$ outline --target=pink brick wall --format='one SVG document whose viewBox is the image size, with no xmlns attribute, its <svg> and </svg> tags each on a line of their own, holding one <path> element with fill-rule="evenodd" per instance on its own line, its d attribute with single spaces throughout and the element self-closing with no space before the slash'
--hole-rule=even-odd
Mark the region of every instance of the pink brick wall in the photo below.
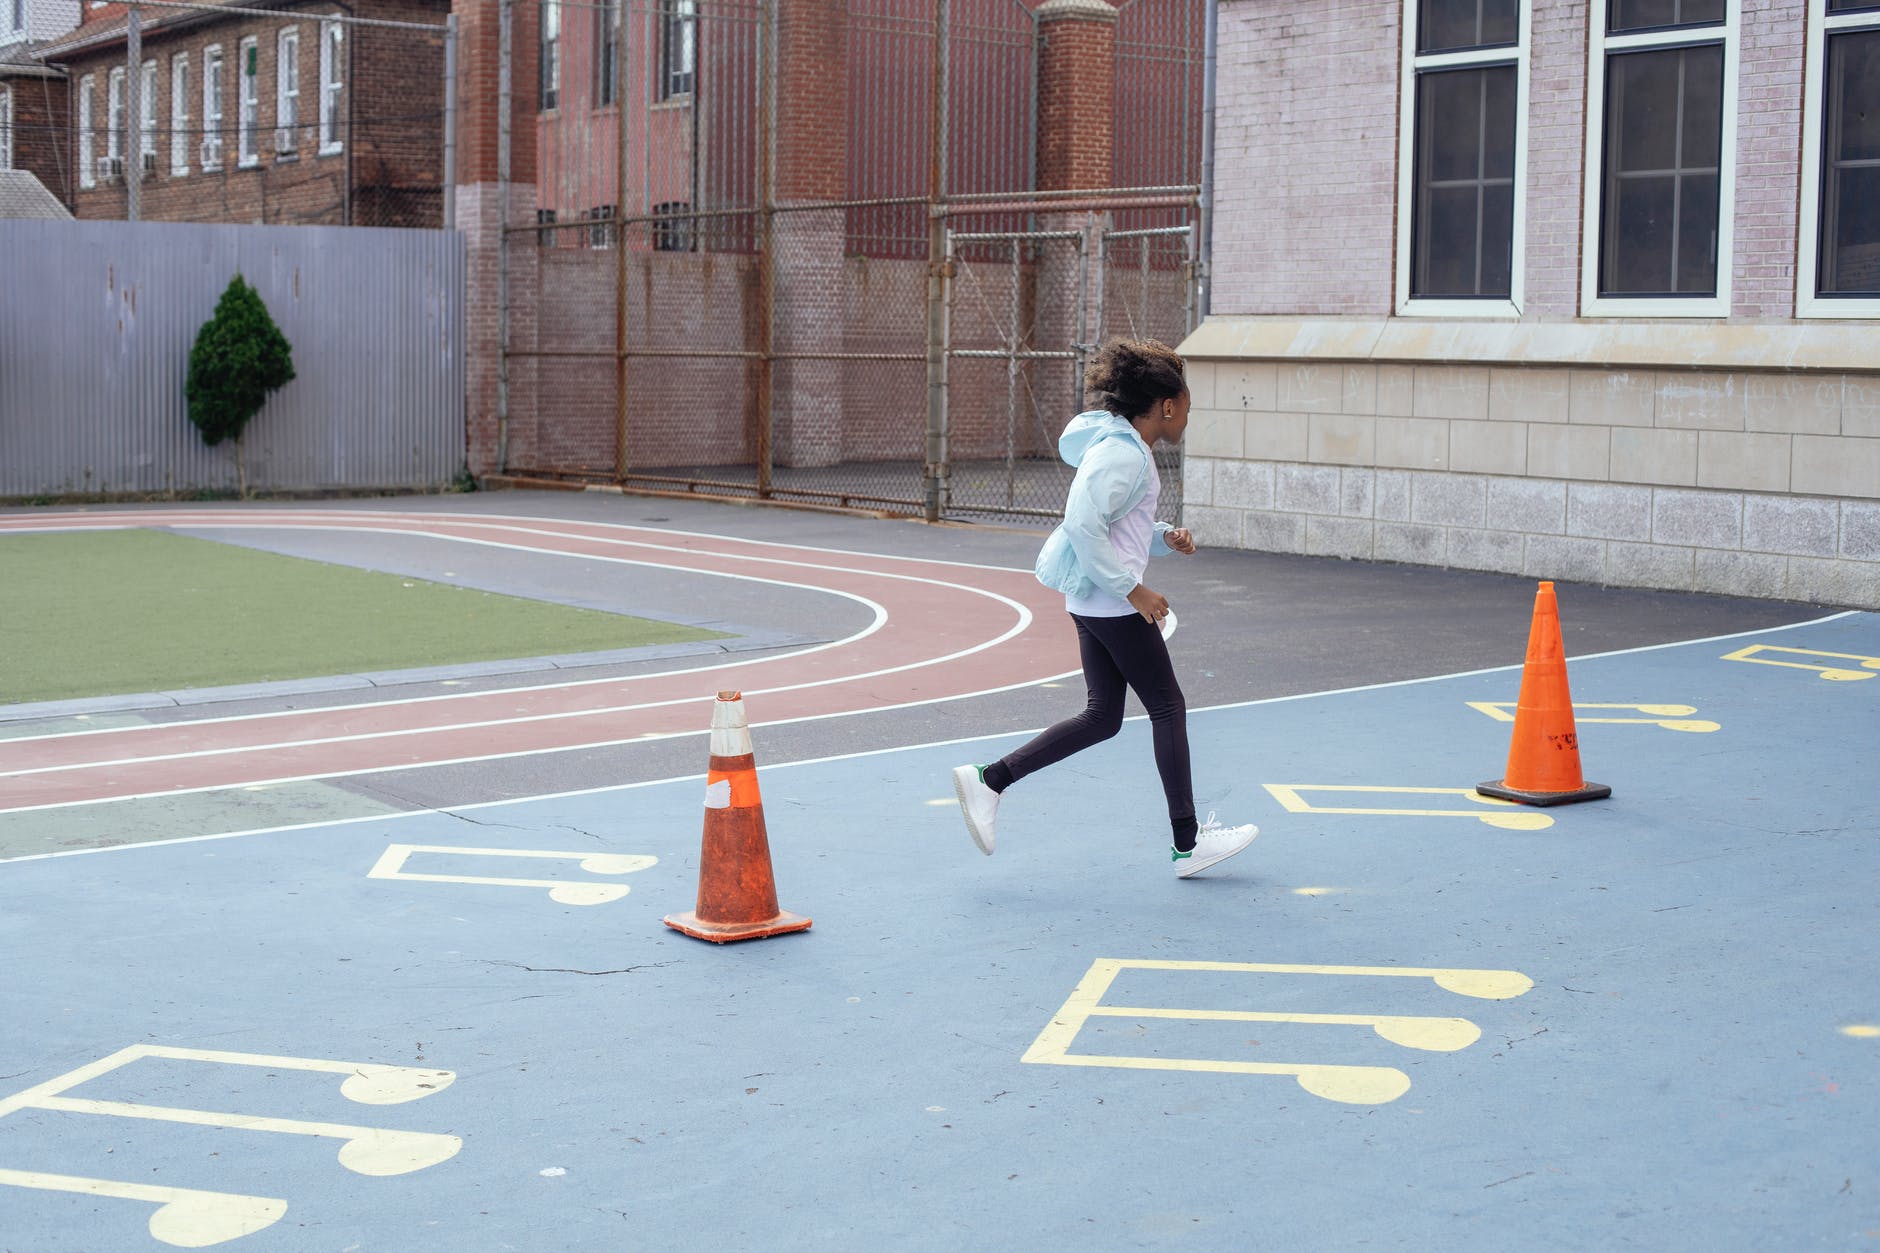
<svg viewBox="0 0 1880 1253">
<path fill-rule="evenodd" d="M 1392 0 L 1321 0 L 1304 6 L 1259 0 L 1231 0 L 1219 8 L 1216 146 L 1217 220 L 1214 228 L 1214 313 L 1385 316 L 1391 309 L 1400 5 Z"/>
<path fill-rule="evenodd" d="M 1392 309 L 1401 5 L 1387 0 L 1333 0 L 1310 6 L 1231 0 L 1220 8 L 1214 311 L 1223 314 L 1386 315 Z M 1804 0 L 1744 0 L 1740 41 L 1733 317 L 1755 319 L 1785 318 L 1793 313 L 1802 75 L 1806 28 Z M 1531 37 L 1525 319 L 1556 320 L 1577 316 L 1580 296 L 1588 0 L 1534 0 Z"/>
</svg>

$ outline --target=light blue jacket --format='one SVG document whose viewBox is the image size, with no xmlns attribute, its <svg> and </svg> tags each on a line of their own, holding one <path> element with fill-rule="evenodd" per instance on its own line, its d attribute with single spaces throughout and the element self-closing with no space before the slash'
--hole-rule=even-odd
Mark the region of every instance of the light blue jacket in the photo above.
<svg viewBox="0 0 1880 1253">
<path fill-rule="evenodd" d="M 1060 457 L 1078 470 L 1066 500 L 1064 519 L 1043 545 L 1033 570 L 1042 584 L 1072 597 L 1091 597 L 1099 588 L 1124 599 L 1140 580 L 1124 566 L 1110 539 L 1110 527 L 1141 502 L 1156 474 L 1150 449 L 1126 419 L 1104 410 L 1082 412 L 1069 421 L 1059 440 Z M 1172 524 L 1156 521 L 1150 551 L 1152 556 L 1170 553 L 1164 537 Z"/>
</svg>

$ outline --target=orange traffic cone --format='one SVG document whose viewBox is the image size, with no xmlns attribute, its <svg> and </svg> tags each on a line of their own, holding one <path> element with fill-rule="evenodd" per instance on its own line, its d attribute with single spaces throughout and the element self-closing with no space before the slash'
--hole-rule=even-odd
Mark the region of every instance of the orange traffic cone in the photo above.
<svg viewBox="0 0 1880 1253">
<path fill-rule="evenodd" d="M 695 911 L 663 918 L 666 925 L 694 937 L 718 943 L 766 937 L 810 928 L 813 920 L 779 910 L 750 735 L 740 691 L 718 692 L 711 723 L 710 760 L 706 793 L 699 890 Z"/>
<path fill-rule="evenodd" d="M 1585 781 L 1581 770 L 1571 696 L 1569 690 L 1554 584 L 1543 580 L 1537 592 L 1505 778 L 1476 785 L 1481 795 L 1544 806 L 1610 797 L 1611 787 Z"/>
</svg>

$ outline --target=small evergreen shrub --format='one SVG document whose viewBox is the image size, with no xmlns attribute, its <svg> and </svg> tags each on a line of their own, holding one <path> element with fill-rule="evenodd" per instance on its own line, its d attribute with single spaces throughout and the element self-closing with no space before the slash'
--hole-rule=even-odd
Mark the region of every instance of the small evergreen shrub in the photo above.
<svg viewBox="0 0 1880 1253">
<path fill-rule="evenodd" d="M 188 415 L 208 446 L 216 446 L 226 439 L 234 440 L 242 496 L 248 495 L 240 440 L 246 426 L 271 393 L 295 378 L 290 347 L 257 292 L 237 273 L 223 293 L 211 318 L 202 326 L 191 349 L 186 385 Z"/>
</svg>

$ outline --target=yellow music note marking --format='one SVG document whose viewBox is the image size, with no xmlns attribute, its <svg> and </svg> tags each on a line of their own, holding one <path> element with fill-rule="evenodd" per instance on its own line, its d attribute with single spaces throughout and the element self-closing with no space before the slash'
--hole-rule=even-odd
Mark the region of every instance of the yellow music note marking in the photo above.
<svg viewBox="0 0 1880 1253">
<path fill-rule="evenodd" d="M 577 861 L 580 869 L 591 874 L 623 875 L 656 865 L 658 858 L 648 855 L 605 854 L 402 844 L 390 844 L 368 874 L 367 878 L 539 888 L 549 889 L 550 900 L 567 905 L 597 905 L 621 899 L 630 893 L 629 885 L 554 880 L 416 873 L 401 869 L 412 853 L 567 860 Z"/>
<path fill-rule="evenodd" d="M 1303 813 L 1473 818 L 1500 829 L 1524 831 L 1542 830 L 1554 824 L 1554 818 L 1548 814 L 1527 810 L 1513 802 L 1484 796 L 1469 788 L 1407 787 L 1356 785 L 1292 785 L 1264 784 L 1265 789 L 1290 812 Z M 1457 796 L 1483 807 L 1475 809 L 1340 807 L 1315 805 L 1300 794 L 1305 792 Z"/>
<path fill-rule="evenodd" d="M 1020 1060 L 1041 1064 L 1291 1076 L 1303 1089 L 1324 1099 L 1352 1104 L 1383 1104 L 1396 1099 L 1410 1088 L 1409 1077 L 1394 1067 L 1300 1063 L 1259 1063 L 1234 1060 L 1073 1054 L 1069 1050 L 1080 1030 L 1091 1017 L 1115 1017 L 1368 1026 L 1381 1038 L 1404 1047 L 1427 1051 L 1457 1051 L 1476 1042 L 1481 1028 L 1463 1018 L 1396 1015 L 1293 1013 L 1102 1005 L 1101 1000 L 1124 969 L 1427 978 L 1449 992 L 1481 999 L 1512 999 L 1532 989 L 1532 980 L 1519 972 L 1504 970 L 1339 966 L 1186 961 L 1098 959 Z"/>
<path fill-rule="evenodd" d="M 410 1173 L 448 1160 L 462 1148 L 457 1136 L 65 1096 L 68 1090 L 145 1057 L 341 1074 L 340 1094 L 359 1104 L 389 1105 L 420 1099 L 448 1087 L 456 1077 L 451 1071 L 152 1045 L 136 1045 L 0 1100 L 0 1117 L 29 1108 L 341 1139 L 338 1162 L 353 1172 L 377 1177 Z M 27 1171 L 0 1169 L 0 1184 L 143 1201 L 160 1206 L 149 1220 L 150 1235 L 167 1244 L 198 1249 L 267 1228 L 287 1211 L 287 1203 L 281 1199 Z"/>
<path fill-rule="evenodd" d="M 1821 679 L 1832 681 L 1855 681 L 1873 678 L 1880 669 L 1880 657 L 1758 644 L 1749 646 L 1723 656 L 1722 660 L 1816 671 Z M 1786 661 L 1754 655 L 1763 652 L 1858 662 L 1863 669 L 1857 669 L 1797 661 Z"/>
<path fill-rule="evenodd" d="M 1701 733 L 1720 730 L 1720 724 L 1714 721 L 1690 718 L 1698 711 L 1694 706 L 1675 704 L 1576 703 L 1572 705 L 1576 722 L 1585 723 L 1655 725 L 1672 731 Z M 1491 702 L 1469 701 L 1468 706 L 1499 721 L 1513 723 L 1518 702 Z M 1632 710 L 1647 715 L 1642 717 L 1616 717 L 1582 716 L 1581 710 Z"/>
</svg>

